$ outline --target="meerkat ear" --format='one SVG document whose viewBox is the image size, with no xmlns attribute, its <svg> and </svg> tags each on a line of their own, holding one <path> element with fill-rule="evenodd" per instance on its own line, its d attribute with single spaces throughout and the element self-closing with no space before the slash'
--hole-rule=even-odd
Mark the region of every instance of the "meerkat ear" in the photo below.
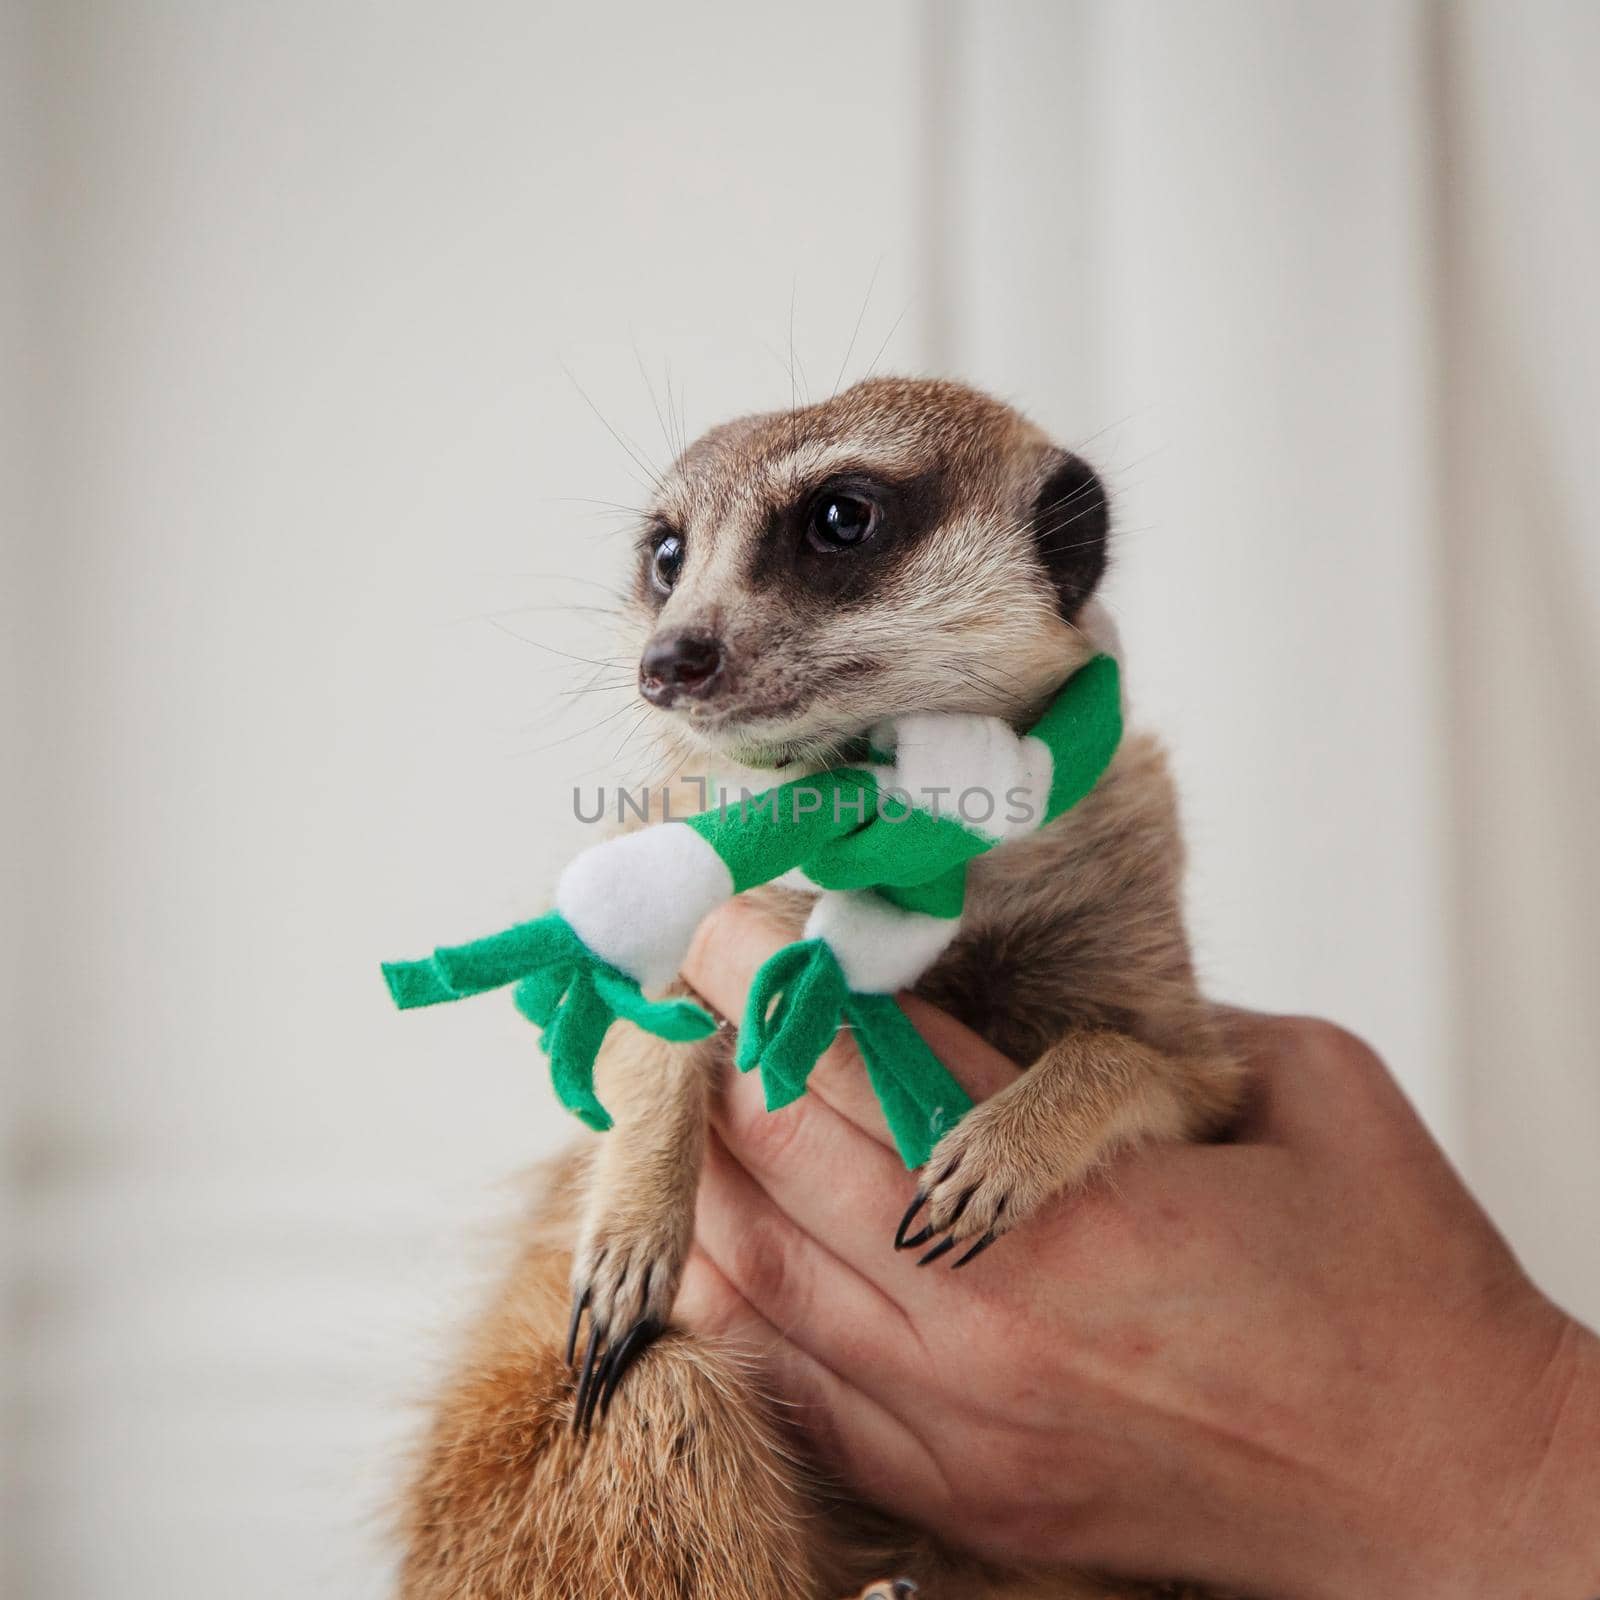
<svg viewBox="0 0 1600 1600">
<path fill-rule="evenodd" d="M 1064 450 L 1050 461 L 1046 477 L 1035 498 L 1030 526 L 1039 558 L 1056 590 L 1062 615 L 1070 621 L 1092 594 L 1106 570 L 1110 503 L 1100 479 L 1084 460 Z"/>
</svg>

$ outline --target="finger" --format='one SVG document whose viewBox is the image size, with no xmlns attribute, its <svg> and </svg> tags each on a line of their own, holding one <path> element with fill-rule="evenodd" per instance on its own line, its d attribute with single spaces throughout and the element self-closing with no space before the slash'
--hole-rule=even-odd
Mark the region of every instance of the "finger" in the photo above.
<svg viewBox="0 0 1600 1600">
<path fill-rule="evenodd" d="M 1279 1029 L 1285 1018 L 1220 1004 L 1212 1009 L 1227 1052 L 1246 1069 L 1243 1097 L 1227 1131 L 1224 1142 L 1244 1144 L 1275 1144 L 1284 1086 L 1279 1046 Z"/>
<path fill-rule="evenodd" d="M 728 1152 L 773 1203 L 807 1234 L 824 1241 L 852 1269 L 878 1282 L 884 1279 L 889 1240 L 915 1190 L 915 1180 L 889 1141 L 869 1135 L 818 1095 L 808 1094 L 776 1111 L 767 1111 L 760 1082 L 753 1075 L 728 1080 L 712 1108 L 712 1127 Z"/>
<path fill-rule="evenodd" d="M 928 1275 L 907 1271 L 921 1256 L 899 1256 L 891 1249 L 918 1197 L 921 1174 L 910 1174 L 890 1139 L 865 1133 L 820 1095 L 808 1094 L 776 1111 L 768 1111 L 760 1083 L 752 1075 L 727 1081 L 712 1107 L 712 1124 L 729 1151 L 778 1209 L 857 1272 L 883 1286 L 900 1306 L 921 1311 L 929 1310 L 943 1291 Z"/>
<path fill-rule="evenodd" d="M 681 972 L 694 988 L 724 1015 L 736 1021 L 742 1016 L 745 998 L 756 971 L 772 955 L 792 941 L 779 923 L 742 898 L 736 898 L 703 920 L 695 934 Z"/>
<path fill-rule="evenodd" d="M 905 1314 L 883 1289 L 794 1224 L 713 1136 L 708 1142 L 696 1212 L 696 1244 L 753 1309 L 799 1348 L 879 1400 L 904 1394 L 910 1357 L 921 1345 Z M 881 1243 L 869 1254 L 882 1266 Z"/>
<path fill-rule="evenodd" d="M 901 993 L 897 999 L 907 1016 L 940 1060 L 976 1102 L 990 1097 L 1021 1076 L 1019 1066 L 949 1014 L 919 997 Z"/>
<path fill-rule="evenodd" d="M 911 1425 L 784 1337 L 774 1324 L 759 1314 L 702 1251 L 696 1250 L 689 1259 L 675 1315 L 689 1328 L 729 1346 L 753 1366 L 786 1424 L 798 1428 L 806 1437 L 817 1464 L 877 1506 L 902 1514 L 936 1505 L 943 1479 L 937 1463 Z"/>
<path fill-rule="evenodd" d="M 1254 1089 L 1240 1136 L 1254 1141 L 1294 1147 L 1304 1154 L 1321 1153 L 1343 1159 L 1354 1145 L 1379 1143 L 1395 1138 L 1419 1144 L 1432 1142 L 1414 1108 L 1382 1061 L 1363 1040 L 1336 1025 L 1314 1018 L 1259 1014 L 1225 1007 L 1217 1013 L 1230 1045 L 1247 1066 Z"/>
<path fill-rule="evenodd" d="M 896 998 L 940 1061 L 976 1100 L 986 1098 L 1019 1076 L 1016 1066 L 948 1014 L 915 996 L 901 995 Z M 808 1094 L 813 1095 L 883 1147 L 895 1150 L 894 1142 L 856 1044 L 846 1026 L 819 1059 L 808 1080 Z"/>
</svg>

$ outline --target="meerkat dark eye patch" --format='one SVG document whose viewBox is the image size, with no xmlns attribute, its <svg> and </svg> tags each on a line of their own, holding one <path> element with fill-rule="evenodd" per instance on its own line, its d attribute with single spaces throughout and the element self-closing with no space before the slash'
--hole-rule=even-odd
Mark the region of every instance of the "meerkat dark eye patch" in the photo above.
<svg viewBox="0 0 1600 1600">
<path fill-rule="evenodd" d="M 1110 503 L 1100 479 L 1085 461 L 1065 451 L 1058 457 L 1036 496 L 1030 525 L 1037 553 L 1055 589 L 1062 616 L 1070 620 L 1094 592 L 1106 569 Z"/>
<path fill-rule="evenodd" d="M 944 502 L 942 479 L 936 470 L 897 480 L 875 471 L 836 473 L 772 512 L 752 555 L 751 578 L 756 585 L 774 584 L 827 597 L 834 605 L 869 600 L 879 589 L 887 571 L 938 525 Z"/>
</svg>

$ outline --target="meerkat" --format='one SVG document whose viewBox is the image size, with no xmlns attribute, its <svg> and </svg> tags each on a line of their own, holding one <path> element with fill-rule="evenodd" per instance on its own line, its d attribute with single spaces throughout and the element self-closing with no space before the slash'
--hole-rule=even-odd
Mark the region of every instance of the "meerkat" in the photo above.
<svg viewBox="0 0 1600 1600">
<path fill-rule="evenodd" d="M 730 1060 L 728 1031 L 674 1045 L 617 1024 L 599 1062 L 617 1126 L 554 1165 L 528 1218 L 515 1265 L 470 1336 L 439 1402 L 405 1501 L 401 1591 L 407 1600 L 832 1600 L 864 1594 L 939 1600 L 1037 1600 L 1178 1593 L 1065 1572 L 998 1573 L 855 1504 L 813 1472 L 751 1372 L 670 1322 L 692 1235 L 699 1170 L 712 1103 Z M 671 744 L 674 768 L 789 774 L 836 762 L 886 718 L 924 712 L 995 716 L 1022 727 L 1080 665 L 1117 645 L 1098 595 L 1111 539 L 1109 499 L 1098 475 L 1010 406 L 952 381 L 871 379 L 816 405 L 729 422 L 700 437 L 663 475 L 643 520 L 629 600 L 641 693 Z M 974 861 L 959 934 L 915 988 L 1028 1070 L 953 1127 L 920 1173 L 912 1215 L 885 1247 L 935 1241 L 935 1253 L 999 1239 L 1134 1142 L 1205 1137 L 1225 1126 L 1241 1095 L 1241 1073 L 1196 982 L 1181 909 L 1182 843 L 1172 783 L 1156 740 L 1132 732 L 1095 789 L 1074 810 Z M 803 891 L 756 890 L 796 937 L 807 916 Z M 578 1326 L 590 1329 L 582 1375 L 593 1429 L 578 1429 Z"/>
</svg>

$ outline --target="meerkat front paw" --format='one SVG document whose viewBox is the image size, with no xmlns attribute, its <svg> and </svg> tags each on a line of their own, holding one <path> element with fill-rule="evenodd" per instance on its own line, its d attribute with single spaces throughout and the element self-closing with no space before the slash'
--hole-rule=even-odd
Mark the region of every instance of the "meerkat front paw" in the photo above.
<svg viewBox="0 0 1600 1600">
<path fill-rule="evenodd" d="M 678 1289 L 692 1231 L 693 1197 L 686 1204 L 672 1200 L 650 1204 L 630 1204 L 616 1196 L 600 1210 L 585 1229 L 574 1259 L 572 1277 L 573 1302 L 565 1356 L 569 1365 L 576 1359 L 585 1314 L 589 1324 L 575 1391 L 573 1430 L 588 1433 L 597 1414 L 605 1415 L 626 1373 L 665 1329 Z"/>
<path fill-rule="evenodd" d="M 1053 1195 L 1081 1180 L 1093 1167 L 1100 1152 L 1093 1142 L 1076 1139 L 1061 1129 L 1043 1130 L 1029 1127 L 1031 1120 L 1003 1094 L 976 1107 L 933 1149 L 915 1197 L 898 1227 L 894 1242 L 896 1250 L 916 1249 L 943 1235 L 916 1263 L 921 1267 L 941 1259 L 964 1243 L 969 1246 L 951 1267 L 962 1268 L 994 1244 L 999 1237 L 1038 1210 Z"/>
<path fill-rule="evenodd" d="M 1118 1150 L 1148 1139 L 1190 1138 L 1203 1123 L 1193 1084 L 1201 1070 L 1216 1070 L 1201 1059 L 1184 1063 L 1130 1037 L 1106 1030 L 1085 1030 L 1061 1038 L 1018 1079 L 970 1112 L 935 1148 L 925 1168 L 925 1177 L 895 1236 L 895 1249 L 911 1249 L 944 1235 L 918 1262 L 922 1266 L 939 1259 L 967 1240 L 975 1241 L 952 1266 L 963 1266 L 1056 1195 L 1079 1186 Z M 926 1206 L 922 1227 L 914 1235 L 909 1231 Z"/>
</svg>

